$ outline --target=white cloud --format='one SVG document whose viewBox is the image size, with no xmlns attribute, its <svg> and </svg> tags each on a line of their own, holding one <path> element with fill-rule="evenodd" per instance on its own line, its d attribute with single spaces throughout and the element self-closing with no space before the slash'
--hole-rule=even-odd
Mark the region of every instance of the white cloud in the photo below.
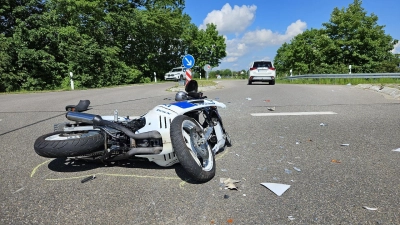
<svg viewBox="0 0 400 225">
<path fill-rule="evenodd" d="M 206 24 L 211 23 L 217 25 L 217 30 L 222 34 L 236 34 L 242 32 L 250 25 L 251 25 L 255 18 L 255 14 L 257 6 L 253 5 L 249 6 L 244 5 L 240 7 L 236 5 L 232 8 L 229 3 L 226 3 L 221 10 L 213 10 L 212 12 L 208 13 L 207 17 L 203 20 L 203 24 L 198 27 L 201 29 L 206 29 Z"/>
<path fill-rule="evenodd" d="M 251 44 L 263 47 L 275 45 L 280 45 L 291 40 L 293 37 L 301 33 L 307 28 L 307 24 L 300 20 L 298 20 L 294 23 L 293 23 L 287 27 L 285 34 L 280 34 L 275 32 L 275 33 L 270 30 L 264 29 L 248 32 L 243 36 L 242 40 L 246 43 L 251 43 Z"/>
<path fill-rule="evenodd" d="M 395 45 L 394 46 L 394 50 L 393 48 L 392 53 L 396 54 L 400 54 L 400 42 L 399 42 Z"/>
<path fill-rule="evenodd" d="M 303 32 L 307 28 L 307 24 L 301 20 L 297 20 L 297 21 L 289 25 L 286 30 L 284 34 L 277 33 L 267 29 L 263 29 L 252 31 L 246 33 L 240 38 L 226 39 L 227 51 L 227 57 L 222 61 L 227 62 L 232 62 L 236 60 L 240 57 L 245 55 L 251 51 L 255 50 L 259 50 L 266 47 L 271 46 L 279 46 L 285 42 L 287 42 L 297 35 Z M 270 57 L 269 55 L 264 57 Z"/>
</svg>

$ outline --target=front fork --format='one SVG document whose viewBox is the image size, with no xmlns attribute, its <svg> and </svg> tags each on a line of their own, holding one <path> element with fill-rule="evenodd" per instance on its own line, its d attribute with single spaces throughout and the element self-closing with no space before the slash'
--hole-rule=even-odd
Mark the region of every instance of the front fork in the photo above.
<svg viewBox="0 0 400 225">
<path fill-rule="evenodd" d="M 227 137 L 228 138 L 222 123 L 222 120 L 218 112 L 215 107 L 210 107 L 209 109 L 204 111 L 205 119 L 208 125 L 207 129 L 211 129 L 211 131 L 214 130 L 217 140 L 216 144 L 213 147 L 212 152 L 216 153 L 227 144 L 229 145 L 230 145 L 229 140 L 226 144 Z M 215 118 L 217 121 L 212 120 Z M 209 136 L 207 139 L 208 140 Z"/>
</svg>

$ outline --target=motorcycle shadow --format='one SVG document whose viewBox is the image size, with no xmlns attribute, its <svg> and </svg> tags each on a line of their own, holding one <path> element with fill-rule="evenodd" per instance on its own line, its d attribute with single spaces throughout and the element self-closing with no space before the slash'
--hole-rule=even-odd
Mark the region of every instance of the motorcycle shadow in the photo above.
<svg viewBox="0 0 400 225">
<path fill-rule="evenodd" d="M 115 162 L 107 163 L 87 161 L 67 158 L 58 158 L 51 161 L 48 165 L 49 169 L 55 172 L 69 173 L 89 171 L 95 169 L 101 168 L 116 167 L 120 167 L 136 169 L 159 170 L 167 170 L 174 169 L 179 178 L 180 178 L 188 183 L 196 184 L 199 182 L 192 181 L 186 171 L 182 168 L 180 164 L 176 164 L 172 166 L 168 167 L 163 167 L 151 162 L 143 160 L 123 160 Z"/>
</svg>

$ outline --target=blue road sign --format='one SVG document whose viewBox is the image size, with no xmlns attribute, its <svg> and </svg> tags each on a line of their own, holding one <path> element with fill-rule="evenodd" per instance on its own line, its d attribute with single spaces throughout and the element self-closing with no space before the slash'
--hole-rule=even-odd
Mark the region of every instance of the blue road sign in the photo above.
<svg viewBox="0 0 400 225">
<path fill-rule="evenodd" d="M 184 56 L 182 60 L 182 64 L 183 64 L 185 68 L 189 69 L 193 67 L 195 63 L 195 60 L 193 56 L 189 54 L 188 54 Z"/>
</svg>

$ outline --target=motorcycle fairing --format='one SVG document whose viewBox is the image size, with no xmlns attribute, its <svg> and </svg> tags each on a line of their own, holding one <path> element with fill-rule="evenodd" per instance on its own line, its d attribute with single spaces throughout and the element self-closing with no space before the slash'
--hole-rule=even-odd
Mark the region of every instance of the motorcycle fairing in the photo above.
<svg viewBox="0 0 400 225">
<path fill-rule="evenodd" d="M 179 102 L 175 102 L 170 104 L 158 105 L 143 116 L 146 118 L 146 124 L 144 127 L 137 131 L 137 133 L 142 133 L 154 130 L 158 130 L 162 137 L 163 145 L 163 149 L 161 153 L 157 155 L 135 155 L 138 157 L 146 158 L 150 161 L 152 161 L 161 166 L 171 166 L 174 164 L 179 162 L 174 152 L 171 141 L 170 132 L 170 125 L 176 116 L 185 114 L 185 113 L 206 107 L 212 106 L 216 106 L 224 108 L 227 106 L 220 102 L 212 100 L 203 99 L 201 100 L 191 100 Z"/>
</svg>

